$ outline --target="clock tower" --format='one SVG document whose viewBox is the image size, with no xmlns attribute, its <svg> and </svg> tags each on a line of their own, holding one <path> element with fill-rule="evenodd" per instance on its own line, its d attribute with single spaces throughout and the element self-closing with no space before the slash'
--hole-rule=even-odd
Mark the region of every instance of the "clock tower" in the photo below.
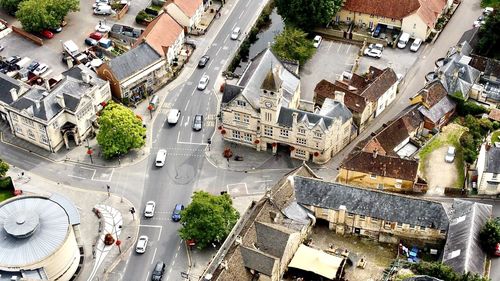
<svg viewBox="0 0 500 281">
<path fill-rule="evenodd" d="M 271 68 L 267 74 L 261 86 L 260 93 L 260 105 L 261 123 L 273 124 L 277 122 L 277 111 L 281 104 L 282 97 L 281 88 L 281 84 L 282 82 L 277 73 L 276 74 L 277 69 L 273 69 Z"/>
</svg>

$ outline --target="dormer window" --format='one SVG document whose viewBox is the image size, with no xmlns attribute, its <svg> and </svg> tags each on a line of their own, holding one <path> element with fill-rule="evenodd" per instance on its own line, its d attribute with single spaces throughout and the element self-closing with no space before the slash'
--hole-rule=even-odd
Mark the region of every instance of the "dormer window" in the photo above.
<svg viewBox="0 0 500 281">
<path fill-rule="evenodd" d="M 324 135 L 320 132 L 314 132 L 314 137 L 317 138 L 322 138 L 323 136 Z"/>
<path fill-rule="evenodd" d="M 305 135 L 306 131 L 305 129 L 301 128 L 298 129 L 298 134 L 300 134 Z"/>
<path fill-rule="evenodd" d="M 247 105 L 245 101 L 239 100 L 237 100 L 237 105 L 240 106 L 245 107 Z"/>
</svg>

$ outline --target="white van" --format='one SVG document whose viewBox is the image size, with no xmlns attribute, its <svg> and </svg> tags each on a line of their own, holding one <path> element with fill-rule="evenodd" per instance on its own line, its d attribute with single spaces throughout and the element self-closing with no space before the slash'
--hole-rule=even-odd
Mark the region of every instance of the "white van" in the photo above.
<svg viewBox="0 0 500 281">
<path fill-rule="evenodd" d="M 410 34 L 406 33 L 403 33 L 400 37 L 397 46 L 398 48 L 403 49 L 405 48 L 410 38 Z"/>
<path fill-rule="evenodd" d="M 107 5 L 98 5 L 94 10 L 94 14 L 97 15 L 108 15 L 112 14 L 112 10 L 111 6 Z"/>
<path fill-rule="evenodd" d="M 180 110 L 176 109 L 171 109 L 167 117 L 167 120 L 168 124 L 173 125 L 175 125 L 177 123 L 181 113 Z"/>
<path fill-rule="evenodd" d="M 167 152 L 165 149 L 160 149 L 157 153 L 156 159 L 155 161 L 155 165 L 156 167 L 160 167 L 164 166 L 166 160 Z"/>
<path fill-rule="evenodd" d="M 65 51 L 72 56 L 76 56 L 79 52 L 79 49 L 77 45 L 71 40 L 69 40 L 65 42 L 64 41 L 63 46 Z"/>
</svg>

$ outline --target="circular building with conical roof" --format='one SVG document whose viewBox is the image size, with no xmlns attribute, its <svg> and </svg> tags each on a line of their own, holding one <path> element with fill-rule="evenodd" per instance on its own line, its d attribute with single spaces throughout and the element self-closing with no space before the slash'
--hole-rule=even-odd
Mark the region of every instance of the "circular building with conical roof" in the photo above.
<svg viewBox="0 0 500 281">
<path fill-rule="evenodd" d="M 61 195 L 54 194 L 49 197 L 39 196 L 25 196 L 15 197 L 0 203 L 0 280 L 9 280 L 13 277 L 41 280 L 57 280 L 62 281 L 71 280 L 77 270 L 80 260 L 80 252 L 75 231 L 75 227 L 80 224 L 79 214 L 73 203 Z"/>
</svg>

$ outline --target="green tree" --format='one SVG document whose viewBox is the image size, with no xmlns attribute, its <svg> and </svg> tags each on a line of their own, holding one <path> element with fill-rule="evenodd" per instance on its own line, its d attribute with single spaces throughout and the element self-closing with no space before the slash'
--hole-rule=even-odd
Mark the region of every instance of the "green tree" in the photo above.
<svg viewBox="0 0 500 281">
<path fill-rule="evenodd" d="M 486 18 L 486 23 L 482 26 L 480 28 L 478 36 L 479 36 L 479 41 L 477 46 L 477 50 L 479 54 L 487 57 L 492 57 L 498 59 L 500 58 L 500 33 L 497 31 L 500 30 L 500 13 L 496 10 Z"/>
<path fill-rule="evenodd" d="M 497 243 L 500 243 L 500 224 L 496 221 L 490 218 L 482 228 L 479 234 L 479 239 L 481 244 L 483 248 L 486 252 L 491 253 L 493 252 Z"/>
<path fill-rule="evenodd" d="M 26 0 L 20 3 L 16 16 L 23 26 L 23 29 L 29 32 L 38 32 L 46 28 L 55 28 L 60 26 L 61 22 L 68 13 L 72 11 L 77 11 L 79 8 L 79 0 Z"/>
<path fill-rule="evenodd" d="M 339 10 L 342 4 L 342 0 L 275 0 L 275 4 L 278 12 L 282 17 L 287 25 L 295 26 L 307 31 L 311 31 L 314 27 L 321 26 L 325 26 L 330 23 L 335 15 Z"/>
<path fill-rule="evenodd" d="M 312 40 L 309 40 L 306 33 L 299 29 L 291 27 L 286 27 L 283 32 L 275 37 L 275 41 L 272 47 L 272 49 L 278 56 L 286 59 L 295 60 L 299 61 L 300 65 L 302 65 L 310 58 L 311 58 L 315 51 Z"/>
<path fill-rule="evenodd" d="M 224 240 L 231 231 L 239 217 L 238 213 L 232 206 L 232 201 L 228 194 L 220 195 L 213 195 L 203 191 L 195 191 L 192 197 L 192 202 L 181 213 L 181 218 L 182 228 L 179 230 L 181 238 L 186 240 L 190 239 L 194 239 L 198 248 L 202 249 L 214 242 L 220 242 Z"/>
<path fill-rule="evenodd" d="M 9 169 L 9 165 L 1 159 L 0 160 L 0 178 L 4 177 Z"/>
<path fill-rule="evenodd" d="M 119 104 L 110 101 L 103 110 L 98 121 L 100 128 L 97 137 L 97 143 L 101 146 L 104 157 L 109 159 L 110 158 L 125 154 L 130 150 L 142 147 L 145 143 L 146 130 L 142 124 L 142 120 L 138 117 L 129 109 Z"/>
<path fill-rule="evenodd" d="M 17 12 L 19 4 L 25 0 L 0 0 L 0 7 L 5 10 L 8 14 L 13 15 Z"/>
<path fill-rule="evenodd" d="M 418 274 L 431 276 L 442 280 L 449 281 L 487 281 L 491 279 L 483 277 L 474 273 L 467 273 L 463 274 L 455 272 L 451 267 L 442 263 L 438 262 L 428 262 L 423 261 L 411 265 L 412 270 L 416 271 Z"/>
</svg>

